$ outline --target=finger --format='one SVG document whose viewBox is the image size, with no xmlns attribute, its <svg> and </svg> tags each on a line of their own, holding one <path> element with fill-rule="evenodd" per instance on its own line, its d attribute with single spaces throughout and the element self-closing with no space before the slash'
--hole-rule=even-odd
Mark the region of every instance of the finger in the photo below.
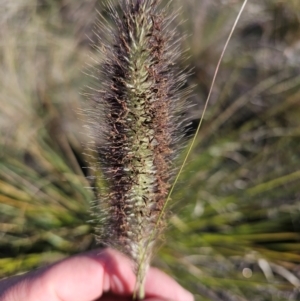
<svg viewBox="0 0 300 301">
<path fill-rule="evenodd" d="M 182 287 L 173 279 L 161 271 L 155 268 L 150 268 L 146 278 L 146 282 L 145 286 L 146 296 L 151 297 L 160 298 L 165 300 L 182 301 L 193 301 L 194 299 L 193 295 Z"/>
<path fill-rule="evenodd" d="M 19 282 L 12 286 L 6 293 L 3 300 L 20 301 L 18 300 L 39 301 L 90 301 L 95 299 L 102 294 L 104 285 L 104 272 L 103 267 L 99 264 L 95 264 L 94 260 L 86 256 L 76 256 L 56 264 L 47 269 L 37 273 L 30 273 L 22 278 Z"/>
<path fill-rule="evenodd" d="M 44 270 L 37 273 L 30 273 L 21 278 L 17 281 L 9 281 L 14 284 L 0 296 L 1 297 L 5 296 L 3 300 L 17 301 L 21 300 L 34 301 L 89 301 L 94 300 L 101 296 L 103 292 L 110 290 L 116 294 L 120 294 L 131 295 L 134 288 L 135 279 L 129 259 L 117 252 L 112 250 L 107 249 L 103 251 L 97 250 L 86 254 L 73 257 L 58 263 Z"/>
</svg>

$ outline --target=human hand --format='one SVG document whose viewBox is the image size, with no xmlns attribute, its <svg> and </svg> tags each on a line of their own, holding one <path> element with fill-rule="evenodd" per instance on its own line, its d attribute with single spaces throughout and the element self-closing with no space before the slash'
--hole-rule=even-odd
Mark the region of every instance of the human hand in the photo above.
<svg viewBox="0 0 300 301">
<path fill-rule="evenodd" d="M 48 267 L 19 276 L 8 278 L 0 281 L 0 301 L 104 301 L 119 301 L 132 300 L 132 296 L 135 284 L 135 278 L 130 260 L 120 253 L 111 249 L 97 250 L 69 258 Z M 164 301 L 168 300 L 177 301 L 194 301 L 193 296 L 179 285 L 171 278 L 159 270 L 151 267 L 148 272 L 145 285 L 146 301 Z"/>
</svg>

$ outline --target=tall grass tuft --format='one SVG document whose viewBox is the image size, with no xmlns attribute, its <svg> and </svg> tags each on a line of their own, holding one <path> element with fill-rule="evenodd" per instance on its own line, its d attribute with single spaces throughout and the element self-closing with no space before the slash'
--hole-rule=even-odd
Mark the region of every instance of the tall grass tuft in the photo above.
<svg viewBox="0 0 300 301">
<path fill-rule="evenodd" d="M 120 13 L 108 2 L 109 14 L 115 23 L 115 28 L 109 26 L 102 15 L 98 24 L 99 54 L 103 59 L 95 75 L 102 88 L 93 90 L 92 96 L 94 104 L 89 116 L 94 138 L 99 164 L 105 187 L 101 189 L 92 209 L 96 220 L 98 239 L 101 243 L 119 249 L 133 259 L 137 276 L 136 293 L 141 300 L 144 296 L 143 286 L 146 274 L 157 238 L 164 228 L 164 210 L 178 146 L 183 135 L 181 118 L 186 107 L 187 90 L 183 89 L 187 75 L 173 67 L 180 53 L 180 40 L 176 38 L 176 33 L 170 27 L 175 15 L 167 15 L 166 8 L 160 8 L 158 0 L 123 0 L 119 6 Z M 104 31 L 113 35 L 107 39 L 100 38 Z"/>
</svg>

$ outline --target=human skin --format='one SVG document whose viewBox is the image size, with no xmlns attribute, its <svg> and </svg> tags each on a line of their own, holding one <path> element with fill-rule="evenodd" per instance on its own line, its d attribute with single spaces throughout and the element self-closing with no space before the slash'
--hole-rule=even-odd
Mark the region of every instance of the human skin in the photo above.
<svg viewBox="0 0 300 301">
<path fill-rule="evenodd" d="M 69 258 L 47 267 L 19 276 L 8 278 L 0 281 L 0 301 L 97 301 L 119 301 L 132 300 L 132 296 L 135 284 L 135 276 L 132 270 L 132 265 L 129 259 L 117 251 L 110 249 L 96 250 Z M 150 268 L 147 275 L 145 286 L 146 301 L 163 301 L 167 300 L 178 301 L 193 301 L 194 299 L 192 295 L 171 278 L 161 271 L 155 268 Z"/>
</svg>

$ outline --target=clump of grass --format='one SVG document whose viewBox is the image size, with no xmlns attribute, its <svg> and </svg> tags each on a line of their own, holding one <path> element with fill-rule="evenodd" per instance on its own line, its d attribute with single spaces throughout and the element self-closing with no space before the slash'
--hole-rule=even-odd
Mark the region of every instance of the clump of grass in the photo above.
<svg viewBox="0 0 300 301">
<path fill-rule="evenodd" d="M 179 41 L 175 36 L 175 31 L 168 29 L 174 17 L 158 7 L 159 1 L 153 0 L 127 0 L 122 2 L 120 9 L 123 14 L 118 14 L 115 8 L 109 6 L 110 14 L 115 24 L 115 29 L 109 29 L 107 23 L 99 22 L 98 30 L 113 33 L 112 41 L 101 40 L 99 50 L 103 59 L 97 78 L 102 84 L 102 90 L 96 89 L 93 94 L 94 105 L 89 115 L 95 140 L 101 143 L 95 148 L 100 158 L 100 166 L 104 179 L 106 188 L 99 193 L 98 199 L 94 204 L 95 218 L 101 220 L 97 232 L 99 241 L 122 251 L 131 257 L 135 263 L 139 298 L 144 298 L 143 284 L 157 238 L 164 227 L 163 210 L 167 198 L 176 150 L 182 134 L 180 116 L 182 116 L 187 92 L 181 89 L 185 83 L 186 75 L 173 67 L 180 53 Z"/>
</svg>

